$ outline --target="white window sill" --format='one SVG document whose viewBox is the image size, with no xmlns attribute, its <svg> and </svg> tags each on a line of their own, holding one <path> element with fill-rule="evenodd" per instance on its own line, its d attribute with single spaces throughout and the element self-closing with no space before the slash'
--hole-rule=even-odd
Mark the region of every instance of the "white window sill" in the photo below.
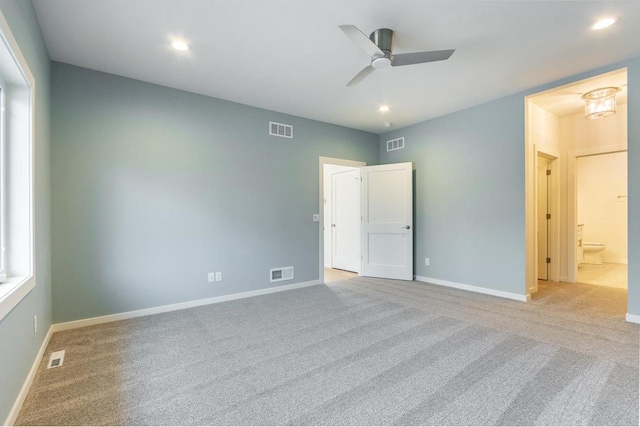
<svg viewBox="0 0 640 427">
<path fill-rule="evenodd" d="M 14 309 L 35 286 L 35 276 L 30 276 L 8 277 L 4 282 L 0 283 L 0 321 Z"/>
</svg>

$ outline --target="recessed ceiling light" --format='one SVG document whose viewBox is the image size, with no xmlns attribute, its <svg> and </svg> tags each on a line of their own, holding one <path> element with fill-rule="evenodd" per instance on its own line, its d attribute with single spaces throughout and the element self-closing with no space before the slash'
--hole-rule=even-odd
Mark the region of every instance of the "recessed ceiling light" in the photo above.
<svg viewBox="0 0 640 427">
<path fill-rule="evenodd" d="M 619 20 L 617 19 L 619 18 L 612 17 L 608 18 L 602 19 L 593 24 L 592 29 L 597 30 L 603 29 L 608 27 L 614 24 Z"/>
<path fill-rule="evenodd" d="M 382 112 L 386 112 L 390 110 L 390 107 L 386 105 L 383 105 L 379 107 L 379 111 Z"/>
<path fill-rule="evenodd" d="M 175 50 L 182 51 L 186 51 L 190 49 L 190 46 L 185 42 L 180 40 L 176 40 L 172 42 L 171 45 Z"/>
<path fill-rule="evenodd" d="M 384 125 L 384 127 L 388 128 L 394 125 L 393 124 L 392 122 L 385 122 Z"/>
</svg>

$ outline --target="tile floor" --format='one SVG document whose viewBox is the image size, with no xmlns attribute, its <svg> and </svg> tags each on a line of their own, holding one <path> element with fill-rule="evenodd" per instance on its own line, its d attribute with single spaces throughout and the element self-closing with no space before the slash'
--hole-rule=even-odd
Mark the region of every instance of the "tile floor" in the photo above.
<svg viewBox="0 0 640 427">
<path fill-rule="evenodd" d="M 586 264 L 580 264 L 578 270 L 577 282 L 582 283 L 613 287 L 621 289 L 627 289 L 628 277 L 628 265 L 624 264 L 608 263 L 603 263 L 602 265 Z"/>
</svg>

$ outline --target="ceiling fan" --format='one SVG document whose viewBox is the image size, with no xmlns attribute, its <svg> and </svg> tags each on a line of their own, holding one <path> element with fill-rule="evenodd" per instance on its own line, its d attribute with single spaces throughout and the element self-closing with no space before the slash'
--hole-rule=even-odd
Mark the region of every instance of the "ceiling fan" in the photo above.
<svg viewBox="0 0 640 427">
<path fill-rule="evenodd" d="M 371 60 L 371 64 L 363 69 L 352 79 L 347 83 L 347 87 L 353 87 L 363 80 L 376 69 L 384 68 L 390 66 L 401 66 L 446 60 L 454 53 L 455 49 L 397 54 L 392 53 L 394 37 L 394 31 L 384 28 L 373 31 L 369 37 L 353 25 L 341 25 L 339 27 L 353 42 L 370 56 Z"/>
</svg>

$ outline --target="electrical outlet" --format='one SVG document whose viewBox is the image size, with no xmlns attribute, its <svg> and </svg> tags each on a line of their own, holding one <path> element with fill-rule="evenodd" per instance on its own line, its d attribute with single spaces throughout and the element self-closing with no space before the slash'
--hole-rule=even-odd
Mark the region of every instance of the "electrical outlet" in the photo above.
<svg viewBox="0 0 640 427">
<path fill-rule="evenodd" d="M 425 258 L 425 265 L 428 266 L 430 265 L 430 260 L 429 258 Z"/>
<path fill-rule="evenodd" d="M 37 334 L 37 315 L 34 315 L 33 321 L 34 333 L 35 334 Z"/>
<path fill-rule="evenodd" d="M 215 274 L 214 272 L 210 272 L 209 274 L 208 272 L 208 282 L 210 283 L 215 281 Z"/>
<path fill-rule="evenodd" d="M 215 275 L 215 281 L 221 281 L 222 279 L 222 277 L 221 272 L 216 272 Z"/>
</svg>

